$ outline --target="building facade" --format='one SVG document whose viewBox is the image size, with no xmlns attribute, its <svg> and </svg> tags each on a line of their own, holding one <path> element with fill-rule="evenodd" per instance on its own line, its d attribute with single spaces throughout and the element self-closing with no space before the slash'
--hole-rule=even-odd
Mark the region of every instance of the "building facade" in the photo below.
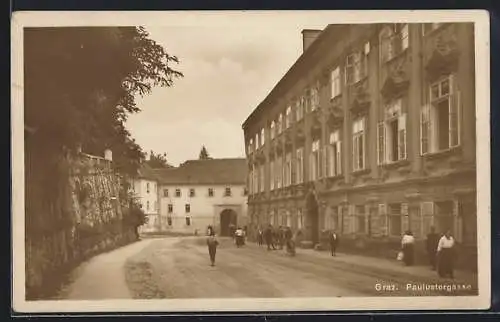
<svg viewBox="0 0 500 322">
<path fill-rule="evenodd" d="M 304 238 L 312 244 L 319 243 L 323 230 L 336 230 L 344 239 L 399 241 L 404 230 L 411 230 L 418 240 L 423 240 L 433 225 L 438 233 L 450 229 L 460 245 L 475 253 L 477 242 L 476 189 L 476 164 L 474 27 L 472 23 L 435 23 L 431 24 L 384 24 L 330 25 L 323 30 L 303 30 L 304 52 L 258 107 L 252 112 L 243 125 L 247 157 L 249 192 L 248 202 L 250 220 L 257 225 L 286 225 L 303 232 Z"/>
<path fill-rule="evenodd" d="M 160 223 L 159 208 L 159 197 L 158 193 L 159 181 L 157 171 L 146 164 L 143 164 L 138 172 L 138 176 L 131 180 L 130 187 L 131 191 L 138 200 L 140 205 L 146 216 L 146 223 L 140 227 L 140 232 L 154 232 Z"/>
<path fill-rule="evenodd" d="M 218 234 L 225 236 L 229 235 L 230 225 L 243 226 L 247 225 L 247 216 L 246 161 L 243 157 L 239 159 L 224 159 L 190 160 L 177 167 L 162 169 L 152 169 L 149 173 L 136 180 L 136 191 L 145 196 L 141 199 L 144 207 L 144 202 L 156 205 L 155 212 L 146 212 L 149 221 L 142 227 L 142 231 L 151 233 L 166 232 L 185 233 L 192 234 L 199 233 L 203 234 L 209 225 L 213 226 Z M 148 194 L 146 189 L 148 184 L 156 189 Z"/>
</svg>

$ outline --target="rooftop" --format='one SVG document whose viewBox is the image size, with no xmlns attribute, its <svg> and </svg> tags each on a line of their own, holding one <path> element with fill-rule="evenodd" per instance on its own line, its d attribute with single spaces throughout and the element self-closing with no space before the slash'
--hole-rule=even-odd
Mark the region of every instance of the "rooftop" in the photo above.
<svg viewBox="0 0 500 322">
<path fill-rule="evenodd" d="M 245 158 L 225 158 L 223 159 L 193 160 L 189 160 L 185 162 L 178 167 L 167 168 L 163 169 L 154 169 L 146 165 L 143 166 L 139 172 L 139 177 L 158 181 L 162 184 L 196 184 L 200 185 L 205 184 L 245 184 L 247 175 L 247 164 Z"/>
</svg>

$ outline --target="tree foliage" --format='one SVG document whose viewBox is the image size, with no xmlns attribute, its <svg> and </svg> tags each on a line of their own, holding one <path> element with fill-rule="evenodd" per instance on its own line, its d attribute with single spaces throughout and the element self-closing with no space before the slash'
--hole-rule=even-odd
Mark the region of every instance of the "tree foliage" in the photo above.
<svg viewBox="0 0 500 322">
<path fill-rule="evenodd" d="M 150 152 L 149 159 L 146 163 L 152 168 L 158 169 L 159 168 L 166 168 L 173 167 L 167 163 L 166 153 L 161 154 L 159 153 L 156 154 L 155 152 L 151 150 Z"/>
<path fill-rule="evenodd" d="M 128 114 L 140 112 L 134 97 L 149 94 L 154 86 L 168 87 L 173 85 L 176 78 L 183 77 L 182 73 L 170 67 L 178 62 L 178 57 L 169 55 L 163 47 L 150 38 L 146 30 L 140 27 L 51 27 L 49 28 L 25 28 L 24 34 L 25 72 L 25 124 L 34 129 L 36 140 L 42 143 L 47 152 L 59 152 L 65 148 L 73 150 L 80 145 L 85 152 L 101 156 L 105 148 L 111 148 L 115 165 L 124 173 L 134 173 L 145 155 L 140 147 L 132 138 L 125 126 Z"/>
<path fill-rule="evenodd" d="M 203 145 L 199 154 L 199 158 L 200 160 L 204 160 L 211 159 L 211 158 L 205 146 Z"/>
</svg>

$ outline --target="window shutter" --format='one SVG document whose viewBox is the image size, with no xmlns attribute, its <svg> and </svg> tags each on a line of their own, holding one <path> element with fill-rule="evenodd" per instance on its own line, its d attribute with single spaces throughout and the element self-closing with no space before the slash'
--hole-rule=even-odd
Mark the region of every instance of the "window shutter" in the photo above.
<svg viewBox="0 0 500 322">
<path fill-rule="evenodd" d="M 402 203 L 401 206 L 402 224 L 402 231 L 404 232 L 409 229 L 409 221 L 408 204 L 406 203 Z"/>
<path fill-rule="evenodd" d="M 421 151 L 421 155 L 423 155 L 429 152 L 430 144 L 429 145 L 430 133 L 430 128 L 429 123 L 430 119 L 429 110 L 429 105 L 425 105 L 421 108 L 420 121 L 420 129 L 421 127 L 420 133 Z"/>
<path fill-rule="evenodd" d="M 407 158 L 406 143 L 406 112 L 398 117 L 398 158 L 399 160 L 403 160 Z"/>
<path fill-rule="evenodd" d="M 454 147 L 460 145 L 460 128 L 459 130 L 460 122 L 460 91 L 455 91 L 451 96 L 449 107 L 449 141 L 450 147 Z"/>
<path fill-rule="evenodd" d="M 421 212 L 423 223 L 423 234 L 424 236 L 428 234 L 430 230 L 430 227 L 434 225 L 434 202 L 430 201 L 432 202 L 422 202 L 421 205 Z"/>
<path fill-rule="evenodd" d="M 377 128 L 377 138 L 378 138 L 377 142 L 377 146 L 378 164 L 380 165 L 385 163 L 385 153 L 386 135 L 385 130 L 386 132 L 385 126 L 385 122 L 379 122 Z"/>
<path fill-rule="evenodd" d="M 342 162 L 341 155 L 342 157 L 341 141 L 338 141 L 337 144 L 337 149 L 336 156 L 333 157 L 336 157 L 336 175 L 340 175 L 342 172 Z"/>
<path fill-rule="evenodd" d="M 387 205 L 385 204 L 379 204 L 378 207 L 378 213 L 380 221 L 380 232 L 382 236 L 387 236 Z"/>
</svg>

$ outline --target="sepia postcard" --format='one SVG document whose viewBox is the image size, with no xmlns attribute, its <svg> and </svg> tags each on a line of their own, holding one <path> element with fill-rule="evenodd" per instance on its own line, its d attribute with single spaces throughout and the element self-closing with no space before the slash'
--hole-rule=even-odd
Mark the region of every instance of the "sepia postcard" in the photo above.
<svg viewBox="0 0 500 322">
<path fill-rule="evenodd" d="M 12 216 L 13 310 L 18 313 L 124 312 L 257 312 L 298 311 L 489 309 L 491 292 L 490 245 L 490 143 L 489 13 L 477 10 L 395 11 L 15 12 L 12 17 Z"/>
</svg>

